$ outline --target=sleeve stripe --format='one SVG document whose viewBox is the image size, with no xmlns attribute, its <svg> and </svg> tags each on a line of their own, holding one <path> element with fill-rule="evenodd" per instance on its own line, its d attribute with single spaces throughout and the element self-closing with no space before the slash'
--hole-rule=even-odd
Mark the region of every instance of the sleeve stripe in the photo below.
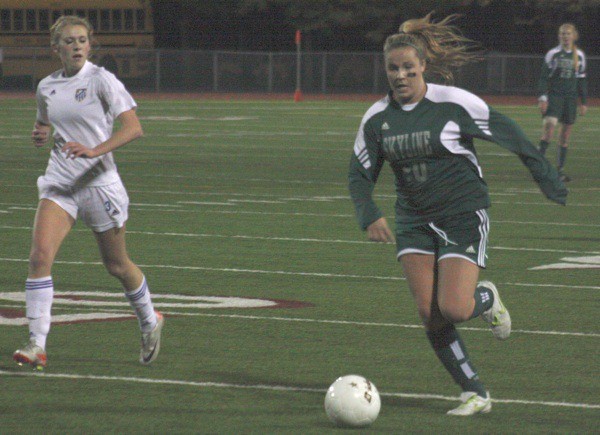
<svg viewBox="0 0 600 435">
<path fill-rule="evenodd" d="M 389 97 L 387 96 L 374 104 L 373 104 L 365 114 L 362 119 L 354 144 L 354 152 L 359 161 L 365 169 L 369 169 L 372 166 L 364 138 L 364 127 L 367 121 L 377 113 L 381 112 L 386 109 L 389 103 Z"/>
<path fill-rule="evenodd" d="M 465 156 L 477 169 L 480 177 L 483 177 L 482 169 L 475 154 L 461 145 L 460 140 L 461 135 L 460 126 L 453 121 L 449 121 L 444 127 L 440 135 L 440 140 L 444 147 L 453 154 Z"/>
<path fill-rule="evenodd" d="M 488 136 L 492 135 L 489 129 L 489 121 L 490 113 L 489 106 L 479 97 L 465 90 L 454 87 L 439 85 L 428 84 L 428 90 L 426 95 L 431 101 L 441 103 L 453 103 L 462 107 L 481 130 Z"/>
</svg>

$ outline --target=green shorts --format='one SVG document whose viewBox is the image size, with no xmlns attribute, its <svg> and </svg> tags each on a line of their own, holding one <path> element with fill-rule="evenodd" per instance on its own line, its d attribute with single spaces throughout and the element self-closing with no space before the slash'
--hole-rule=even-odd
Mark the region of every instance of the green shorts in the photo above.
<svg viewBox="0 0 600 435">
<path fill-rule="evenodd" d="M 467 259 L 482 268 L 486 268 L 487 247 L 489 228 L 489 219 L 486 209 L 443 218 L 426 224 L 416 225 L 397 225 L 396 232 L 397 257 L 399 260 L 402 255 L 413 253 L 435 255 L 438 261 L 445 258 L 456 257 Z"/>
<path fill-rule="evenodd" d="M 558 119 L 561 124 L 574 124 L 577 116 L 577 97 L 568 97 L 552 95 L 548 95 L 548 107 L 546 113 L 542 116 L 547 117 L 554 117 Z"/>
</svg>

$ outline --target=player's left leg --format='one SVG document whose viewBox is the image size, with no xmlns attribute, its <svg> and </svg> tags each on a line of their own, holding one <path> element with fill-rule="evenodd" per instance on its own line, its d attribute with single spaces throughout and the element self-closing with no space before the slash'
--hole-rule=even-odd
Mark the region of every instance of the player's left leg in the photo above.
<svg viewBox="0 0 600 435">
<path fill-rule="evenodd" d="M 400 261 L 402 265 L 425 328 L 427 337 L 437 357 L 455 381 L 461 388 L 464 394 L 468 393 L 469 397 L 465 401 L 469 408 L 463 409 L 467 405 L 463 404 L 460 411 L 450 411 L 450 415 L 471 415 L 482 412 L 489 412 L 491 405 L 491 401 L 485 388 L 471 362 L 461 337 L 452 322 L 445 318 L 439 307 L 439 295 L 437 290 L 438 274 L 435 257 L 431 255 L 408 254 L 400 256 Z"/>
<path fill-rule="evenodd" d="M 557 161 L 557 167 L 560 175 L 560 179 L 564 182 L 567 182 L 571 180 L 563 171 L 566 161 L 567 153 L 572 129 L 577 117 L 577 97 L 566 97 L 564 101 L 563 109 L 559 120 L 561 127 L 559 135 L 559 143 Z"/>
<path fill-rule="evenodd" d="M 557 163 L 557 167 L 562 181 L 567 182 L 571 180 L 563 171 L 566 162 L 566 158 L 571 134 L 573 126 L 573 124 L 562 124 L 561 131 L 560 129 L 559 143 Z"/>
<path fill-rule="evenodd" d="M 125 226 L 118 228 L 113 228 L 100 233 L 94 232 L 101 253 L 103 262 L 109 273 L 119 279 L 125 290 L 125 295 L 137 316 L 142 334 L 142 347 L 140 358 L 141 364 L 148 364 L 157 358 L 160 347 L 160 337 L 164 321 L 163 315 L 154 310 L 149 289 L 145 278 L 141 270 L 132 262 L 127 253 L 125 239 Z"/>
<path fill-rule="evenodd" d="M 446 360 L 448 365 L 455 370 L 454 379 L 461 387 L 463 391 L 460 397 L 462 403 L 456 408 L 448 411 L 448 415 L 459 416 L 468 416 L 480 413 L 488 413 L 491 409 L 491 397 L 480 380 L 477 372 L 470 359 L 463 341 L 453 324 L 461 322 L 472 318 L 475 313 L 486 309 L 487 305 L 491 305 L 489 297 L 484 297 L 476 290 L 479 273 L 479 266 L 463 258 L 455 257 L 450 257 L 438 261 L 438 300 L 440 311 L 446 320 L 452 324 L 452 330 L 444 332 L 444 336 L 436 338 L 438 349 L 436 351 L 442 361 Z"/>
</svg>

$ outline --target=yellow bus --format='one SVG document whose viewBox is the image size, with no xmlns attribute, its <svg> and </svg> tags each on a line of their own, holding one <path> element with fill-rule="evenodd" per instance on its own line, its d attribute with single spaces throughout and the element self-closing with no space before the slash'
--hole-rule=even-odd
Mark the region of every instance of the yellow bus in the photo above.
<svg viewBox="0 0 600 435">
<path fill-rule="evenodd" d="M 4 82 L 30 80 L 33 86 L 47 75 L 61 68 L 60 60 L 50 49 L 49 29 L 57 18 L 63 15 L 75 15 L 87 18 L 94 29 L 96 46 L 91 60 L 95 63 L 106 67 L 122 79 L 138 79 L 149 78 L 152 72 L 154 40 L 153 20 L 150 0 L 0 0 L 0 65 Z"/>
</svg>

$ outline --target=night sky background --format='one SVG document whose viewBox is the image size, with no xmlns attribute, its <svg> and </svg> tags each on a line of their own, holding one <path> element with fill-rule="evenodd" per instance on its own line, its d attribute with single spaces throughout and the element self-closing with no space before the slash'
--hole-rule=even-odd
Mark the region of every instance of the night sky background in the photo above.
<svg viewBox="0 0 600 435">
<path fill-rule="evenodd" d="M 552 47 L 558 45 L 557 35 L 560 24 L 570 21 L 576 25 L 580 34 L 579 46 L 588 56 L 600 54 L 600 0 L 575 1 L 569 0 L 473 0 L 452 1 L 368 0 L 153 0 L 156 48 L 220 50 L 267 51 L 295 51 L 294 35 L 297 28 L 303 32 L 302 46 L 305 51 L 380 51 L 386 36 L 396 31 L 400 23 L 407 19 L 421 17 L 434 10 L 434 20 L 439 20 L 452 13 L 462 14 L 455 22 L 464 35 L 481 43 L 486 50 L 507 53 L 533 53 L 542 54 Z"/>
</svg>

